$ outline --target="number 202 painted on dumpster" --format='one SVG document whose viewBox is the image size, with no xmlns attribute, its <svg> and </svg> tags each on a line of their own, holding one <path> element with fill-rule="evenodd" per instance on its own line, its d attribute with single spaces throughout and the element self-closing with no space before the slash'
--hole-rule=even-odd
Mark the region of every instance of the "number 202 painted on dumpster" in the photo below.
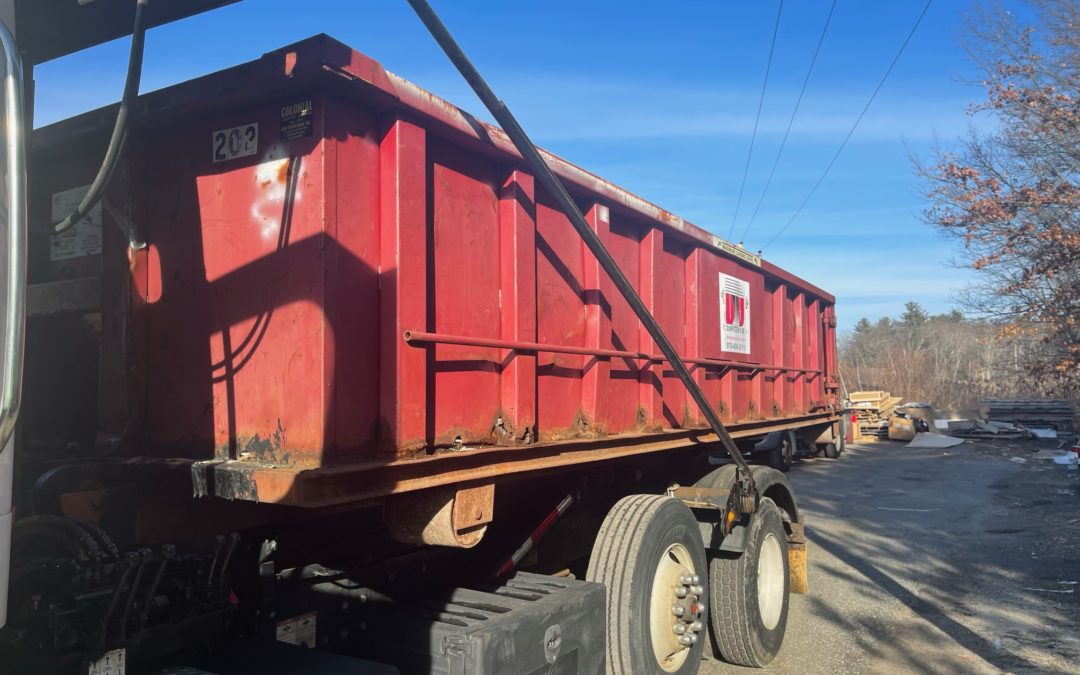
<svg viewBox="0 0 1080 675">
<path fill-rule="evenodd" d="M 256 154 L 258 145 L 258 123 L 252 123 L 241 126 L 217 131 L 212 133 L 213 161 L 215 163 Z"/>
</svg>

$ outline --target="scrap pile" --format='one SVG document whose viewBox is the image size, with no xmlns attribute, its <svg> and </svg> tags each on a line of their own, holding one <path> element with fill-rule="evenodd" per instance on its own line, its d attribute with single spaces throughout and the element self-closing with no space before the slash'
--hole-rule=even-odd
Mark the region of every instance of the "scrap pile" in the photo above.
<svg viewBox="0 0 1080 675">
<path fill-rule="evenodd" d="M 1046 427 L 1061 431 L 1077 431 L 1076 411 L 1066 400 L 985 400 L 981 402 L 986 414 L 986 419 L 991 422 L 1002 422 L 1025 426 L 1029 428 L 1038 427 Z"/>
<path fill-rule="evenodd" d="M 938 430 L 959 438 L 977 440 L 1017 440 L 1037 437 L 1031 430 L 1008 422 L 979 420 L 937 420 Z M 942 422 L 948 425 L 943 427 Z"/>
<path fill-rule="evenodd" d="M 893 397 L 889 391 L 855 391 L 849 395 L 850 408 L 855 414 L 857 423 L 861 434 L 881 438 L 887 438 L 889 420 L 894 410 L 901 403 L 902 397 Z"/>
</svg>

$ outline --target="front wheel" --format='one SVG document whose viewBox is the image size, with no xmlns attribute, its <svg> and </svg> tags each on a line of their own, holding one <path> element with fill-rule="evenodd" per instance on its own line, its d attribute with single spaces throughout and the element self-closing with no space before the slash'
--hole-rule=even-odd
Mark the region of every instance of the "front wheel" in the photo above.
<svg viewBox="0 0 1080 675">
<path fill-rule="evenodd" d="M 656 495 L 631 495 L 619 501 L 607 515 L 596 539 L 589 562 L 587 579 L 604 583 L 607 596 L 607 673 L 626 675 L 676 673 L 680 675 L 692 675 L 698 672 L 705 640 L 707 581 L 706 556 L 698 525 L 688 507 L 679 500 Z"/>
<path fill-rule="evenodd" d="M 711 626 L 716 645 L 723 659 L 737 665 L 761 668 L 768 664 L 778 653 L 785 636 L 789 597 L 789 573 L 786 535 L 780 511 L 772 500 L 763 498 L 751 524 L 746 551 L 737 556 L 722 553 L 710 561 L 709 576 L 712 603 Z"/>
</svg>

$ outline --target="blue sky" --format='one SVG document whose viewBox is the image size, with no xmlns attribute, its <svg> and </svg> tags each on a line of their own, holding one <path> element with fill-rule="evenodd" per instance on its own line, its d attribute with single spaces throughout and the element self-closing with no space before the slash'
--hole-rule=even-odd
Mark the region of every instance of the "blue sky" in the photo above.
<svg viewBox="0 0 1080 675">
<path fill-rule="evenodd" d="M 724 237 L 731 228 L 777 11 L 777 0 L 696 2 L 614 1 L 495 2 L 435 0 L 434 4 L 463 47 L 538 144 Z M 980 89 L 962 82 L 975 76 L 959 41 L 974 0 L 935 0 L 914 39 L 823 185 L 789 230 L 764 252 L 766 258 L 836 294 L 842 327 L 849 327 L 859 318 L 898 314 L 907 300 L 917 300 L 933 312 L 950 309 L 952 296 L 972 277 L 950 263 L 956 248 L 920 222 L 923 202 L 909 156 L 926 157 L 935 141 L 947 147 L 974 125 L 989 122 L 968 116 L 966 107 L 980 100 Z M 487 119 L 485 111 L 402 0 L 244 0 L 238 4 L 149 32 L 142 91 L 155 89 L 248 60 L 292 42 L 323 31 L 380 61 L 386 68 Z M 770 240 L 803 200 L 854 121 L 924 5 L 923 0 L 838 0 L 831 24 L 776 175 L 745 243 L 754 251 Z M 784 4 L 769 84 L 734 238 L 738 241 L 759 198 L 832 0 L 787 0 Z M 117 100 L 122 86 L 128 42 L 123 39 L 38 67 L 36 124 L 46 124 Z"/>
</svg>

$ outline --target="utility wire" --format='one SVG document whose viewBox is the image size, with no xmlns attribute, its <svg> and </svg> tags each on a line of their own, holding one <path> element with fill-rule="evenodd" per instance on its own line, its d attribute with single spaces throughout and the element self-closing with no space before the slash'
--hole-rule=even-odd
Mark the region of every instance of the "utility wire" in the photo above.
<svg viewBox="0 0 1080 675">
<path fill-rule="evenodd" d="M 839 147 L 810 191 L 788 221 L 761 249 L 762 251 L 766 249 L 780 237 L 800 214 L 822 183 L 850 139 L 872 103 L 881 89 L 915 33 L 934 0 L 928 0 L 907 36 L 862 110 Z"/>
<path fill-rule="evenodd" d="M 838 0 L 833 0 L 828 12 L 826 20 L 811 60 L 809 68 L 798 95 L 796 103 L 768 176 L 766 183 L 758 200 L 751 217 L 739 241 L 746 241 L 747 236 L 757 216 L 764 199 L 769 189 L 787 141 L 819 54 L 836 5 Z"/>
<path fill-rule="evenodd" d="M 761 114 L 775 48 L 779 25 L 782 12 L 783 0 L 780 0 L 776 17 L 763 85 L 762 87 L 746 163 L 735 210 L 727 238 L 730 239 L 737 219 L 751 162 L 752 154 Z"/>
</svg>

